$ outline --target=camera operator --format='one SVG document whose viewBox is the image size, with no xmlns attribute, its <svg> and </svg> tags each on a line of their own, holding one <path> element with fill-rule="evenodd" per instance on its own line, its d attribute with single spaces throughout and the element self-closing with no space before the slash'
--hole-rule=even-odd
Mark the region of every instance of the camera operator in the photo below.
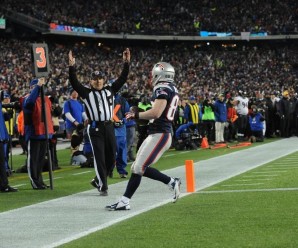
<svg viewBox="0 0 298 248">
<path fill-rule="evenodd" d="M 175 149 L 178 150 L 195 150 L 198 148 L 199 140 L 199 136 L 197 130 L 198 129 L 193 129 L 194 126 L 192 122 L 188 122 L 188 123 L 182 125 L 176 130 L 175 135 L 176 140 L 175 143 Z"/>
<path fill-rule="evenodd" d="M 8 180 L 5 165 L 5 158 L 4 145 L 8 143 L 9 137 L 5 124 L 4 119 L 5 121 L 5 115 L 1 110 L 0 119 L 0 192 L 5 193 L 12 192 L 16 192 L 19 190 L 10 186 L 9 187 Z M 2 107 L 2 103 L 4 92 L 2 91 L 0 91 L 0 108 L 3 109 Z"/>
<path fill-rule="evenodd" d="M 258 142 L 263 142 L 264 140 L 264 123 L 265 119 L 263 115 L 264 114 L 264 110 L 262 109 L 258 109 L 256 105 L 252 105 L 251 108 L 252 111 L 250 115 L 249 116 L 249 123 L 251 131 L 252 136 L 251 137 L 251 141 L 253 142 L 257 141 Z"/>
</svg>

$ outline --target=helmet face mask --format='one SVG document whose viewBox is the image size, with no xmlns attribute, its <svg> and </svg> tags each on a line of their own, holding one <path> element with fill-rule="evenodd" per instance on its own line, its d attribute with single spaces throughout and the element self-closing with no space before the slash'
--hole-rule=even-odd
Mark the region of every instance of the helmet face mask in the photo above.
<svg viewBox="0 0 298 248">
<path fill-rule="evenodd" d="M 167 82 L 174 82 L 175 71 L 173 67 L 168 63 L 164 62 L 159 62 L 153 66 L 152 73 L 152 84 L 155 85 L 160 81 Z"/>
</svg>

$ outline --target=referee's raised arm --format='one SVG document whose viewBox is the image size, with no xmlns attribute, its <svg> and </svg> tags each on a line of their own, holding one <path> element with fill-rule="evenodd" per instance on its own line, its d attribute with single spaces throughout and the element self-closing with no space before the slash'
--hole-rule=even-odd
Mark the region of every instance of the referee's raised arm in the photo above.
<svg viewBox="0 0 298 248">
<path fill-rule="evenodd" d="M 75 64 L 75 59 L 73 56 L 72 51 L 69 51 L 69 79 L 72 86 L 79 94 L 83 99 L 87 97 L 88 93 L 88 91 L 78 80 L 76 75 L 76 71 L 74 66 Z"/>
<path fill-rule="evenodd" d="M 123 69 L 120 76 L 119 77 L 112 85 L 112 88 L 115 93 L 118 92 L 125 83 L 127 80 L 128 75 L 129 71 L 129 65 L 131 57 L 130 51 L 127 47 L 123 53 L 123 58 L 124 64 Z"/>
</svg>

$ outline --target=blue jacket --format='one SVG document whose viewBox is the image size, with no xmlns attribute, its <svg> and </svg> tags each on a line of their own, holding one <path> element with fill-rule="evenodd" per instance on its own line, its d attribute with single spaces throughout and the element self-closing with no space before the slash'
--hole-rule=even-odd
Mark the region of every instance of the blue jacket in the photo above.
<svg viewBox="0 0 298 248">
<path fill-rule="evenodd" d="M 78 100 L 69 99 L 64 103 L 63 112 L 66 113 L 70 113 L 78 123 L 82 124 L 83 122 L 83 117 L 82 115 L 85 110 L 83 104 Z M 71 122 L 71 121 L 66 118 L 66 128 L 72 128 L 76 126 Z"/>
<path fill-rule="evenodd" d="M 176 139 L 180 139 L 181 134 L 184 133 L 189 132 L 189 127 L 193 125 L 193 123 L 192 122 L 188 122 L 188 123 L 180 125 L 178 129 L 176 130 L 175 135 Z"/>
<path fill-rule="evenodd" d="M 7 131 L 5 123 L 4 116 L 3 112 L 1 110 L 0 119 L 0 141 L 7 141 L 9 140 L 9 136 Z M 0 100 L 0 111 L 2 108 L 2 104 Z"/>
<path fill-rule="evenodd" d="M 24 99 L 23 104 L 24 120 L 25 140 L 27 141 L 30 139 L 45 139 L 47 138 L 45 134 L 40 135 L 36 135 L 35 132 L 35 128 L 32 122 L 33 117 L 32 114 L 34 112 L 35 104 L 39 96 L 41 87 L 37 86 L 30 92 L 29 96 Z M 47 113 L 51 113 L 51 109 L 45 104 L 46 109 Z M 53 133 L 48 132 L 48 138 L 52 139 Z M 48 123 L 52 123 L 52 119 L 47 119 Z M 25 123 L 30 123 L 28 124 Z"/>
<path fill-rule="evenodd" d="M 250 115 L 249 117 L 249 121 L 250 127 L 252 131 L 262 131 L 264 127 L 264 118 L 261 113 L 257 113 L 254 115 Z"/>
<path fill-rule="evenodd" d="M 215 105 L 214 103 L 214 107 L 215 121 L 218 122 L 227 122 L 227 110 L 226 103 L 219 100 L 216 100 Z"/>
<path fill-rule="evenodd" d="M 129 112 L 130 107 L 128 103 L 124 97 L 123 97 L 119 94 L 118 93 L 115 97 L 115 106 L 118 104 L 122 105 L 121 106 L 117 113 L 115 113 L 119 119 L 119 120 L 123 122 L 123 124 L 118 126 L 115 125 L 115 136 L 126 136 L 126 121 L 127 121 L 125 117 L 125 113 Z"/>
</svg>

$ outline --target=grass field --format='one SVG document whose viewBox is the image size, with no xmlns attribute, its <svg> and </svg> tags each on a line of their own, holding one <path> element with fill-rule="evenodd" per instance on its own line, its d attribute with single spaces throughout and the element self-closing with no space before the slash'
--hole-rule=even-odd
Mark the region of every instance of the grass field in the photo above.
<svg viewBox="0 0 298 248">
<path fill-rule="evenodd" d="M 212 247 L 298 247 L 298 152 L 264 165 L 211 187 L 185 197 L 181 198 L 177 204 L 168 204 L 122 222 L 62 246 L 65 247 Z M 0 212 L 91 189 L 89 182 L 94 174 L 93 168 L 83 169 L 68 165 L 69 159 L 69 149 L 59 151 L 59 161 L 62 169 L 54 172 L 54 190 L 40 191 L 32 191 L 26 174 L 14 174 L 10 179 L 11 185 L 19 185 L 20 192 L 13 194 L 2 195 L 0 199 Z M 186 152 L 168 151 L 156 165 L 161 170 L 183 165 L 185 160 L 191 158 L 198 161 L 248 148 L 231 149 L 203 150 Z M 116 177 L 109 179 L 109 185 L 124 180 Z M 14 162 L 21 165 L 24 157 L 14 156 Z"/>
<path fill-rule="evenodd" d="M 298 159 L 298 152 L 267 164 L 209 188 L 181 199 L 176 205 L 168 204 L 90 235 L 68 244 L 62 247 L 93 247 L 100 243 L 100 247 L 116 247 L 118 242 L 122 247 L 249 247 L 270 248 L 274 247 L 279 248 L 298 247 Z"/>
</svg>

